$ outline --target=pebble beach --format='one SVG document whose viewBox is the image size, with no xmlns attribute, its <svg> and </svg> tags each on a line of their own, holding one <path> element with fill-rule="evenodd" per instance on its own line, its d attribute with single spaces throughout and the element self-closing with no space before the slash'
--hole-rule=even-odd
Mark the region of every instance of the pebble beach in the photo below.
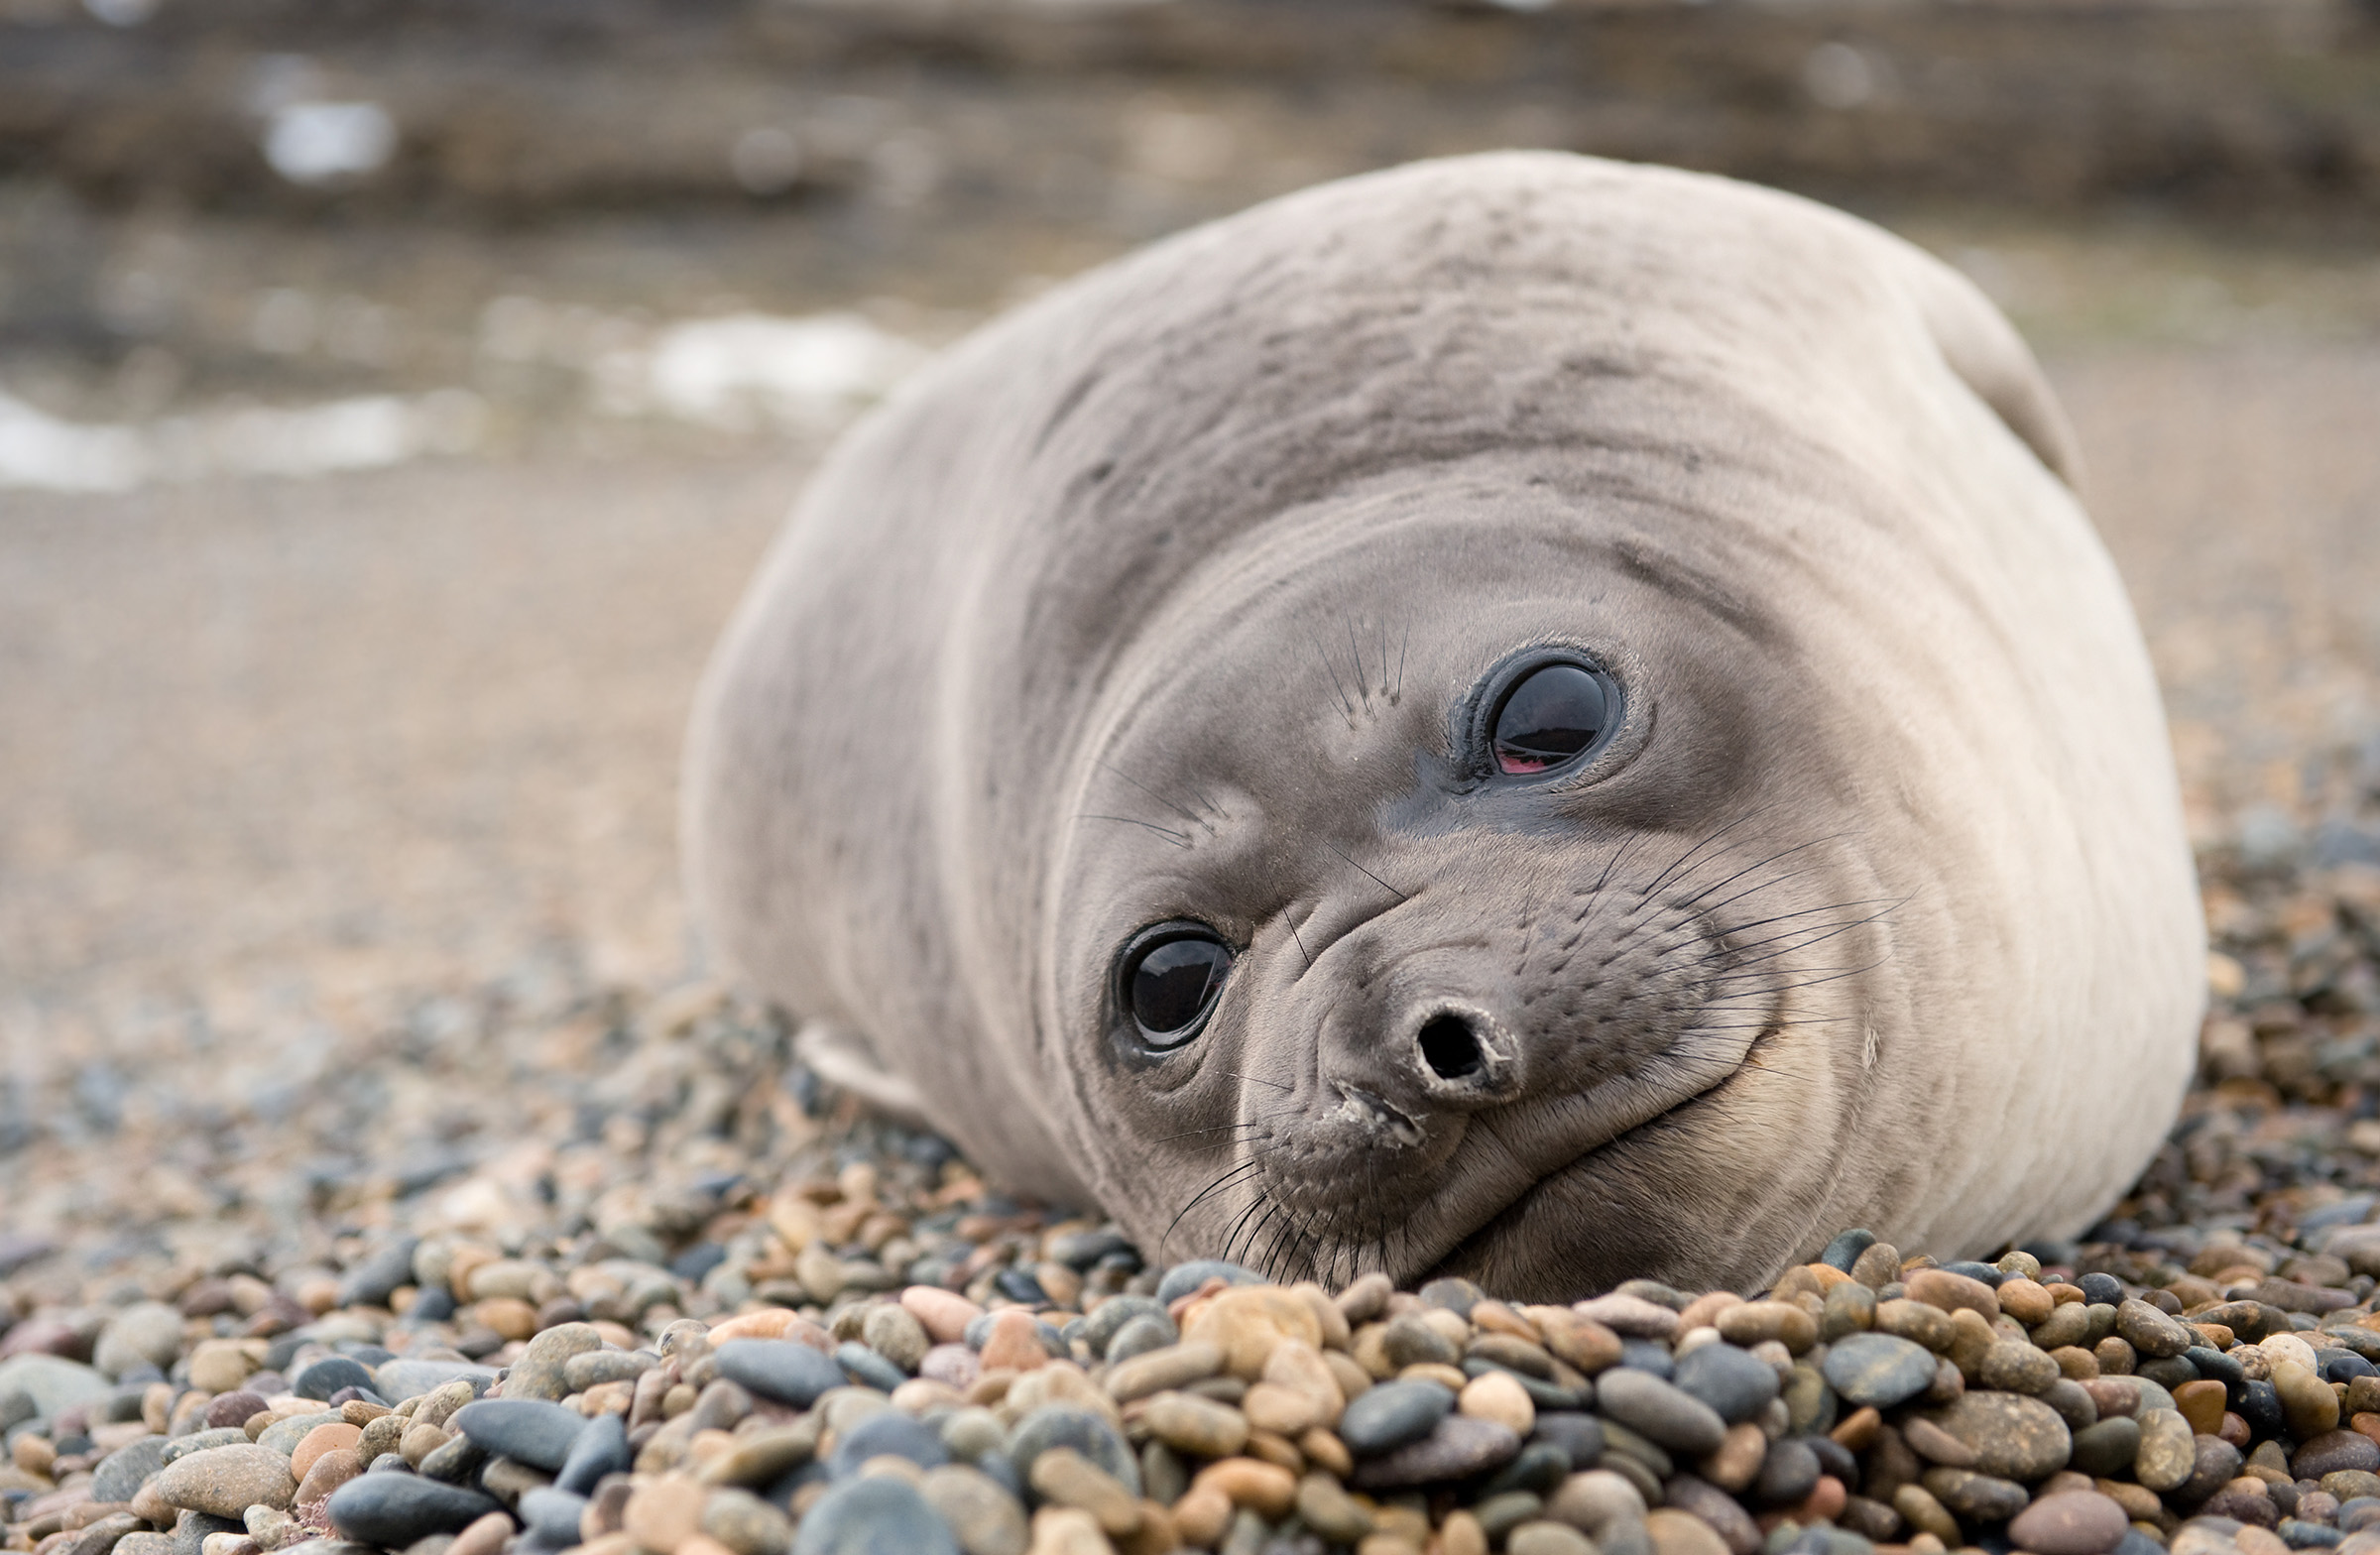
<svg viewBox="0 0 2380 1555">
<path fill-rule="evenodd" d="M 1375 1273 L 1334 1290 L 1217 1261 L 1157 1265 L 1097 1217 L 1004 1197 L 942 1141 L 869 1119 L 794 1062 L 783 1022 L 708 984 L 512 1017 L 596 1057 L 585 1094 L 506 1104 L 522 1136 L 509 1169 L 409 1195 L 402 1184 L 265 1236 L 226 1225 L 136 1256 L 11 1234 L 0 1300 L 5 1546 L 46 1555 L 474 1554 L 584 1549 L 591 1555 L 1083 1555 L 1192 1550 L 1542 1555 L 1933 1555 L 1946 1549 L 2098 1555 L 2380 1551 L 2379 1057 L 2360 1017 L 2380 984 L 2380 868 L 2271 869 L 2242 864 L 2207 884 L 2215 940 L 2202 1085 L 2141 1184 L 2084 1241 L 2007 1249 L 1991 1261 L 1947 1262 L 1852 1228 L 1763 1292 L 1686 1291 L 1639 1279 L 1567 1306 L 1516 1305 L 1459 1279 L 1399 1291 Z"/>
</svg>

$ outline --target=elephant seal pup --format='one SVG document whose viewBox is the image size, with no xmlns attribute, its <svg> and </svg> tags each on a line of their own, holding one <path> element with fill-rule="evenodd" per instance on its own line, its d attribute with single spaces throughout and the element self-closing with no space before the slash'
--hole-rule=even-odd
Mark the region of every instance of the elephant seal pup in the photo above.
<svg viewBox="0 0 2380 1555">
<path fill-rule="evenodd" d="M 2118 578 L 2074 495 L 2071 434 L 2023 345 L 1973 288 L 1903 242 L 1804 200 L 1711 178 L 1545 153 L 1425 163 L 1316 188 L 1178 236 L 1049 293 L 963 342 L 846 438 L 817 476 L 716 652 L 692 726 L 685 828 L 693 897 L 719 948 L 768 995 L 805 1018 L 832 1074 L 942 1129 L 998 1181 L 1113 1214 L 1151 1257 L 1228 1256 L 1287 1278 L 1463 1274 L 1506 1296 L 1567 1299 L 1636 1274 L 1750 1289 L 1847 1224 L 1956 1256 L 2084 1228 L 2149 1160 L 2187 1083 L 2203 997 L 2203 934 L 2157 687 Z"/>
</svg>

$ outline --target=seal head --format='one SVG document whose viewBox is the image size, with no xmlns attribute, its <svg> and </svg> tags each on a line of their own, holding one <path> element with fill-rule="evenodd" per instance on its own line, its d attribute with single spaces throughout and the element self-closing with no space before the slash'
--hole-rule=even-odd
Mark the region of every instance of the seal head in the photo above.
<svg viewBox="0 0 2380 1555">
<path fill-rule="evenodd" d="M 847 439 L 815 483 L 719 650 L 692 733 L 686 831 L 694 896 L 721 947 L 770 994 L 806 1017 L 831 1072 L 942 1128 L 1001 1178 L 1114 1214 L 1152 1256 L 1227 1256 L 1286 1277 L 1458 1272 L 1514 1297 L 1567 1298 L 1635 1274 L 1753 1286 L 1847 1223 L 1959 1253 L 2081 1228 L 2132 1180 L 2170 1122 L 2195 1054 L 2204 946 L 2155 682 L 2119 583 L 2068 485 L 2076 463 L 2061 416 L 2013 331 L 1959 277 L 1884 233 L 1801 200 L 1710 178 L 1535 153 L 1420 165 L 1305 192 L 1169 241 L 1057 291 L 966 342 Z"/>
</svg>

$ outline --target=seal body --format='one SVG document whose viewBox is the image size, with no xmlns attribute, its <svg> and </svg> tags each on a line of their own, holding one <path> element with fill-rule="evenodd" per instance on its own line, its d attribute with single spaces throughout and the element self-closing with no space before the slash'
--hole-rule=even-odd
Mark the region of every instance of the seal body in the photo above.
<svg viewBox="0 0 2380 1555">
<path fill-rule="evenodd" d="M 1539 153 L 1421 164 L 1315 188 L 1179 236 L 1056 290 L 961 343 L 844 439 L 810 487 L 717 650 L 691 729 L 683 826 L 693 899 L 719 950 L 807 1028 L 829 1073 L 941 1128 L 999 1180 L 1113 1214 L 1152 1257 L 1229 1256 L 1286 1277 L 1460 1273 L 1510 1296 L 1567 1299 L 1636 1274 L 1751 1288 L 1848 1224 L 1953 1256 L 2083 1229 L 2149 1160 L 2188 1081 L 2203 1000 L 2203 929 L 2153 671 L 2115 572 L 2076 499 L 2066 423 L 2020 340 L 1972 287 L 1905 243 L 1819 205 L 1719 179 Z"/>
</svg>

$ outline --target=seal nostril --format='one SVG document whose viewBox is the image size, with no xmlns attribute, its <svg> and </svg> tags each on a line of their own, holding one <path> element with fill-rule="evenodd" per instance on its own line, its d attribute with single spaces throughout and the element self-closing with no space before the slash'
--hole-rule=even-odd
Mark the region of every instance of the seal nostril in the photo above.
<svg viewBox="0 0 2380 1555">
<path fill-rule="evenodd" d="M 1449 1014 L 1438 1016 L 1423 1025 L 1417 1038 L 1424 1060 L 1435 1074 L 1447 1080 L 1463 1079 L 1479 1073 L 1485 1066 L 1485 1059 L 1477 1036 L 1469 1022 L 1460 1017 Z"/>
</svg>

